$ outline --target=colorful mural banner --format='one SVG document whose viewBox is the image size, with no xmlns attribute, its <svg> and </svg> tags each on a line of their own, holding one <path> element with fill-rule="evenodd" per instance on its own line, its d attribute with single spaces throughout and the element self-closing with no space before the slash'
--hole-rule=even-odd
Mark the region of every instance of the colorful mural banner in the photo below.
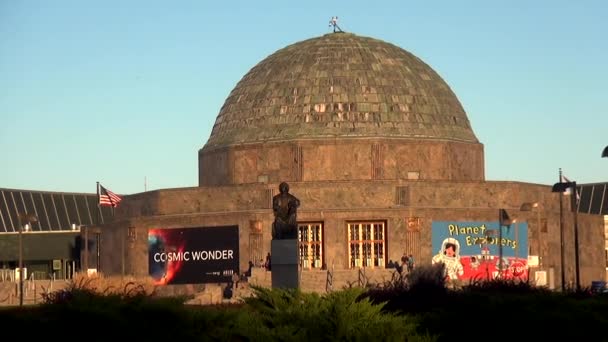
<svg viewBox="0 0 608 342">
<path fill-rule="evenodd" d="M 502 238 L 499 242 L 498 222 L 469 222 L 447 221 L 437 221 L 432 223 L 432 249 L 433 253 L 432 264 L 444 263 L 446 278 L 450 280 L 494 279 L 500 276 L 504 279 L 528 279 L 528 226 L 526 222 L 514 223 L 510 226 L 502 226 Z M 503 259 L 502 266 L 503 271 L 499 273 L 500 267 L 499 257 L 500 253 L 499 246 L 502 246 Z"/>
<path fill-rule="evenodd" d="M 149 274 L 158 285 L 177 284 L 218 283 L 224 283 L 232 281 L 232 275 L 239 272 L 239 237 L 238 226 L 221 226 L 219 227 L 168 228 L 149 229 L 148 234 Z"/>
</svg>

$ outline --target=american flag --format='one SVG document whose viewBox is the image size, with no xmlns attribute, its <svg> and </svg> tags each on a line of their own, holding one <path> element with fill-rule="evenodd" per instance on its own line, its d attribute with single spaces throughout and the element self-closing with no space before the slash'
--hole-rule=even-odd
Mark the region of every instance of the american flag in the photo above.
<svg viewBox="0 0 608 342">
<path fill-rule="evenodd" d="M 561 176 L 561 182 L 564 183 L 570 183 L 571 181 L 566 176 L 562 175 Z M 565 195 L 571 195 L 572 193 L 571 188 L 569 187 L 562 193 Z M 580 200 L 580 195 L 578 191 L 578 189 L 576 189 L 576 197 L 577 205 Z"/>
<path fill-rule="evenodd" d="M 122 200 L 120 196 L 117 195 L 111 191 L 107 189 L 100 184 L 98 182 L 98 191 L 99 205 L 102 206 L 106 206 L 117 207 L 117 206 L 121 200 Z"/>
</svg>

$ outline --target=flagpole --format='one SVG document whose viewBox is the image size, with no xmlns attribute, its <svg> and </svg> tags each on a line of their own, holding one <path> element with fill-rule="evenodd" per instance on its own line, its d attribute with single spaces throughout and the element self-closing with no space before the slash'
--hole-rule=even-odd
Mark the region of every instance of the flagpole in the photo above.
<svg viewBox="0 0 608 342">
<path fill-rule="evenodd" d="M 99 223 L 98 228 L 96 232 L 97 250 L 97 255 L 96 262 L 97 272 L 100 272 L 101 268 L 101 263 L 100 258 L 102 238 L 101 225 L 105 223 L 103 220 L 103 216 L 101 212 L 101 205 L 110 206 L 110 222 L 112 222 L 114 218 L 115 214 L 115 209 L 122 199 L 121 197 L 104 187 L 97 181 L 98 191 L 98 218 L 101 214 L 101 217 L 98 219 Z"/>
<path fill-rule="evenodd" d="M 96 224 L 99 224 L 101 221 L 100 217 L 101 207 L 100 195 L 101 193 L 100 188 L 100 184 L 101 183 L 97 182 L 97 189 L 98 199 L 97 203 L 98 205 L 97 216 L 97 220 Z"/>
<path fill-rule="evenodd" d="M 563 193 L 559 193 L 559 214 L 560 214 L 559 218 L 560 240 L 560 246 L 561 268 L 561 286 L 562 292 L 565 292 L 565 266 L 564 243 L 564 238 L 563 215 Z M 559 168 L 559 182 L 562 182 L 562 170 L 563 169 Z"/>
<path fill-rule="evenodd" d="M 574 218 L 574 226 L 575 262 L 576 291 L 580 291 L 580 279 L 579 256 L 579 247 L 578 224 L 578 194 L 577 189 L 576 182 L 571 182 L 571 204 L 573 212 Z"/>
<path fill-rule="evenodd" d="M 96 233 L 96 269 L 97 275 L 101 273 L 100 267 L 101 268 L 100 262 L 101 244 L 101 231 L 98 226 L 98 230 Z M 99 208 L 98 213 L 98 215 L 101 215 L 101 202 L 99 199 L 98 204 Z M 99 192 L 101 193 L 101 192 L 98 185 Z M 99 218 L 98 221 L 100 222 Z"/>
</svg>

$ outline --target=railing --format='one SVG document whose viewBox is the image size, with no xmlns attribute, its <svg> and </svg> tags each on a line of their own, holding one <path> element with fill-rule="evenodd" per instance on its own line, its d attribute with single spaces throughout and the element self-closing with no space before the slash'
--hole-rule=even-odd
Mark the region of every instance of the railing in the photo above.
<svg viewBox="0 0 608 342">
<path fill-rule="evenodd" d="M 0 281 L 7 281 L 14 282 L 15 280 L 15 270 L 13 269 L 0 269 Z"/>
<path fill-rule="evenodd" d="M 51 274 L 46 274 L 45 272 L 37 271 L 29 274 L 27 278 L 23 280 L 23 294 L 24 304 L 37 304 L 42 299 L 42 295 L 52 292 L 54 288 L 55 277 Z M 5 283 L 1 292 L 0 290 L 0 305 L 15 305 L 19 304 L 20 293 L 19 292 L 19 283 L 15 276 L 15 271 L 13 270 L 2 269 L 0 272 L 0 278 L 5 277 L 4 279 Z"/>
<path fill-rule="evenodd" d="M 28 273 L 24 272 L 27 278 L 24 280 L 57 280 L 57 272 L 50 272 L 48 273 L 44 271 L 33 271 Z M 18 269 L 12 269 L 4 268 L 0 270 L 0 282 L 19 282 L 18 273 Z M 69 273 L 59 278 L 64 280 L 72 279 L 73 274 Z"/>
<path fill-rule="evenodd" d="M 327 271 L 326 286 L 326 292 L 329 292 L 333 290 L 333 280 L 334 266 L 335 266 L 333 262 L 332 265 L 332 269 Z"/>
<path fill-rule="evenodd" d="M 0 298 L 0 305 L 14 305 L 15 300 L 15 296 L 19 293 L 18 292 L 17 284 L 15 284 L 15 288 L 13 292 L 13 290 L 7 291 L 8 292 L 4 298 Z"/>
<path fill-rule="evenodd" d="M 358 283 L 359 287 L 365 287 L 367 286 L 369 282 L 369 278 L 366 276 L 365 271 L 366 268 L 364 267 L 360 267 L 358 271 Z"/>
</svg>

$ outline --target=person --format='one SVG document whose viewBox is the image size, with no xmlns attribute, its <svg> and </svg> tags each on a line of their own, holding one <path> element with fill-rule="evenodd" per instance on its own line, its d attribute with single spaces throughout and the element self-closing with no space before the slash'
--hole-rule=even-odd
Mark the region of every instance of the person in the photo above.
<svg viewBox="0 0 608 342">
<path fill-rule="evenodd" d="M 269 271 L 271 271 L 271 255 L 269 252 L 266 257 L 266 260 L 264 265 L 266 270 Z"/>
<path fill-rule="evenodd" d="M 399 269 L 400 269 L 400 273 L 404 271 L 409 270 L 407 266 L 408 264 L 408 257 L 406 253 L 403 253 L 403 254 L 400 260 L 401 260 L 401 263 Z"/>
<path fill-rule="evenodd" d="M 479 268 L 480 264 L 480 261 L 476 258 L 478 257 L 472 256 L 470 260 L 470 265 L 471 269 L 475 271 Z"/>
<path fill-rule="evenodd" d="M 402 274 L 403 270 L 403 269 L 402 265 L 398 262 L 394 262 L 394 268 L 396 269 L 397 273 Z"/>
<path fill-rule="evenodd" d="M 299 199 L 289 193 L 289 185 L 283 181 L 279 186 L 280 193 L 273 197 L 273 210 L 275 217 L 272 227 L 272 237 L 277 240 L 286 239 L 296 239 L 298 230 L 297 227 L 297 209 L 300 205 Z"/>
<path fill-rule="evenodd" d="M 247 277 L 251 277 L 252 273 L 252 269 L 254 268 L 254 265 L 252 261 L 250 260 L 248 264 L 248 268 L 246 272 L 245 271 L 245 276 Z"/>
<path fill-rule="evenodd" d="M 240 280 L 239 274 L 236 272 L 235 271 L 232 275 L 232 283 L 234 287 L 234 289 L 238 289 L 238 285 Z"/>
<path fill-rule="evenodd" d="M 415 265 L 415 261 L 413 256 L 414 255 L 410 254 L 407 259 L 407 266 L 408 272 L 414 271 L 413 270 Z"/>
</svg>

